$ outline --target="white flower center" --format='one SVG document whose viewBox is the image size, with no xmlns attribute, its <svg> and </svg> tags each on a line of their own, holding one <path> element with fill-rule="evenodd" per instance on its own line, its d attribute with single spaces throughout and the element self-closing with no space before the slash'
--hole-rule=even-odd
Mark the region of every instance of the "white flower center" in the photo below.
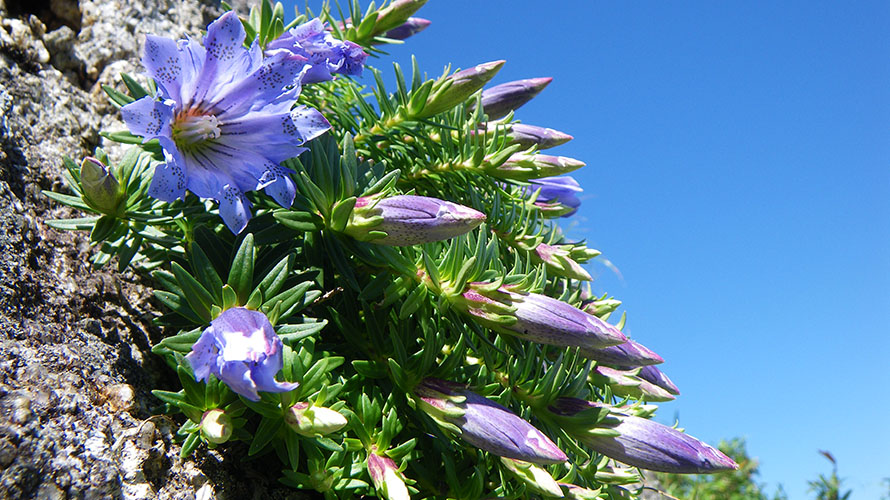
<svg viewBox="0 0 890 500">
<path fill-rule="evenodd" d="M 176 144 L 180 149 L 194 149 L 207 141 L 219 138 L 221 134 L 219 126 L 219 121 L 214 115 L 202 115 L 180 114 L 173 123 L 173 137 Z"/>
</svg>

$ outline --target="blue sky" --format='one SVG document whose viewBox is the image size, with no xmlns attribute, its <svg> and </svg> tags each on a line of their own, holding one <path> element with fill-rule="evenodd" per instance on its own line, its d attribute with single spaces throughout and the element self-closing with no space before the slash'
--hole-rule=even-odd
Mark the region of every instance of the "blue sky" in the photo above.
<svg viewBox="0 0 890 500">
<path fill-rule="evenodd" d="M 607 291 L 624 301 L 629 333 L 667 359 L 663 367 L 684 393 L 676 402 L 661 405 L 659 420 L 671 424 L 676 416 L 689 433 L 714 444 L 722 438 L 745 437 L 770 492 L 781 482 L 792 500 L 808 498 L 806 482 L 831 468 L 816 450 L 832 451 L 854 500 L 879 499 L 882 478 L 890 476 L 890 374 L 890 178 L 890 3 L 807 1 L 686 2 L 512 1 L 431 0 L 418 14 L 434 21 L 429 29 L 390 51 L 393 59 L 410 68 L 410 53 L 416 53 L 423 70 L 436 77 L 447 62 L 461 68 L 496 59 L 508 60 L 493 84 L 528 77 L 553 76 L 553 84 L 516 114 L 525 123 L 552 127 L 574 135 L 576 140 L 553 151 L 585 161 L 589 165 L 575 175 L 585 189 L 583 209 L 571 220 L 570 235 L 587 240 L 620 270 L 621 277 L 602 264 L 592 264 L 596 290 Z M 389 73 L 389 57 L 372 62 Z"/>
</svg>

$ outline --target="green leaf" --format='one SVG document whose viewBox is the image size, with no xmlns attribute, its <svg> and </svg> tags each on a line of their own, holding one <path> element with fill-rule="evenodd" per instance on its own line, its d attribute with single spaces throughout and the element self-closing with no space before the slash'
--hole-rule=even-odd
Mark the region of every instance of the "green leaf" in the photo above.
<svg viewBox="0 0 890 500">
<path fill-rule="evenodd" d="M 183 444 L 180 453 L 180 457 L 184 459 L 191 455 L 191 454 L 197 447 L 200 443 L 199 436 L 200 432 L 196 432 L 188 435 Z"/>
<path fill-rule="evenodd" d="M 205 390 L 202 384 L 196 381 L 192 372 L 181 363 L 177 368 L 177 373 L 185 391 L 189 403 L 199 408 L 204 409 L 205 403 L 204 394 L 205 396 Z"/>
<path fill-rule="evenodd" d="M 228 278 L 228 284 L 233 288 L 237 295 L 239 304 L 246 303 L 252 290 L 252 285 L 256 253 L 253 234 L 248 233 L 244 238 L 234 258 Z"/>
<path fill-rule="evenodd" d="M 272 418 L 264 416 L 258 427 L 248 452 L 249 456 L 255 455 L 263 449 L 268 443 L 272 441 L 285 424 L 284 420 L 279 413 L 278 418 Z"/>
<path fill-rule="evenodd" d="M 213 303 L 218 304 L 222 304 L 222 288 L 223 284 L 216 270 L 199 244 L 195 240 L 190 247 L 191 252 L 190 259 L 191 264 L 199 282 L 210 292 L 213 298 Z"/>
<path fill-rule="evenodd" d="M 72 196 L 45 190 L 41 192 L 49 198 L 75 208 L 86 211 L 94 211 L 83 200 L 80 196 Z"/>
<path fill-rule="evenodd" d="M 94 217 L 89 217 L 69 219 L 54 219 L 44 221 L 47 225 L 56 229 L 65 230 L 84 230 L 91 229 L 99 218 L 99 216 L 92 216 Z"/>
<path fill-rule="evenodd" d="M 331 228 L 335 231 L 340 232 L 344 231 L 348 223 L 356 202 L 356 197 L 351 197 L 336 203 L 332 211 L 331 218 Z"/>
<path fill-rule="evenodd" d="M 173 261 L 171 268 L 178 284 L 183 291 L 185 298 L 192 309 L 205 323 L 209 322 L 211 318 L 210 309 L 213 303 L 213 297 L 197 280 L 177 263 Z"/>
<path fill-rule="evenodd" d="M 191 351 L 193 345 L 200 337 L 204 330 L 199 328 L 190 331 L 184 332 L 174 336 L 165 338 L 159 343 L 152 348 L 152 352 L 156 354 L 164 354 L 170 352 L 174 352 L 187 353 Z"/>
<path fill-rule="evenodd" d="M 102 85 L 102 88 L 109 97 L 114 105 L 119 108 L 124 106 L 136 100 L 116 90 L 112 87 L 107 85 Z"/>
<path fill-rule="evenodd" d="M 96 222 L 90 234 L 90 240 L 93 242 L 99 242 L 104 240 L 111 236 L 116 227 L 118 222 L 116 218 L 105 215 L 102 215 Z"/>
<path fill-rule="evenodd" d="M 122 80 L 128 89 L 133 99 L 137 100 L 149 95 L 148 91 L 128 74 L 126 73 L 121 73 L 120 76 Z"/>
<path fill-rule="evenodd" d="M 316 214 L 308 212 L 285 210 L 278 210 L 273 213 L 273 217 L 286 227 L 299 231 L 307 232 L 318 231 L 324 228 L 324 220 Z"/>
<path fill-rule="evenodd" d="M 158 390 L 153 390 L 152 394 L 159 399 L 173 406 L 178 406 L 183 403 L 187 402 L 187 396 L 181 392 L 174 392 Z"/>
</svg>

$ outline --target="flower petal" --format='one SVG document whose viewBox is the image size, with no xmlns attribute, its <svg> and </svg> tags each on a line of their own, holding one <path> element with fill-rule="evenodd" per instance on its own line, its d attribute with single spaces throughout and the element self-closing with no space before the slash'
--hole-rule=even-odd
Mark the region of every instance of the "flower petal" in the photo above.
<svg viewBox="0 0 890 500">
<path fill-rule="evenodd" d="M 150 35 L 146 37 L 142 62 L 151 76 L 163 89 L 166 95 L 177 102 L 181 102 L 181 93 L 183 68 L 181 51 L 178 43 L 172 39 Z"/>
<path fill-rule="evenodd" d="M 198 341 L 193 345 L 191 352 L 185 358 L 191 366 L 197 381 L 207 380 L 210 374 L 215 371 L 219 348 L 215 331 L 212 326 L 204 330 Z"/>
<path fill-rule="evenodd" d="M 247 223 L 251 217 L 251 204 L 240 190 L 230 185 L 226 185 L 220 194 L 219 203 L 219 213 L 227 227 L 235 234 L 239 234 L 246 227 Z"/>
<path fill-rule="evenodd" d="M 157 165 L 154 172 L 151 184 L 148 191 L 148 195 L 169 203 L 184 197 L 188 179 L 183 165 L 181 159 L 177 161 L 173 155 L 167 155 L 167 162 Z"/>
<path fill-rule="evenodd" d="M 195 94 L 192 100 L 193 104 L 203 103 L 206 95 L 215 95 L 219 88 L 234 79 L 245 67 L 244 58 L 249 57 L 243 46 L 246 33 L 241 22 L 233 11 L 226 13 L 208 26 L 207 33 L 204 39 L 204 49 L 206 54 L 201 72 L 195 87 Z"/>
<path fill-rule="evenodd" d="M 230 361 L 222 364 L 219 377 L 222 380 L 236 393 L 252 401 L 259 401 L 260 398 L 257 392 L 257 386 L 251 378 L 251 372 L 247 363 L 240 361 Z"/>
<path fill-rule="evenodd" d="M 224 120 L 229 116 L 237 116 L 248 112 L 252 110 L 261 109 L 277 99 L 287 87 L 294 84 L 305 65 L 305 58 L 288 52 L 280 51 L 266 58 L 260 66 L 231 85 L 220 89 L 218 94 L 214 96 L 212 107 L 215 113 L 220 119 Z"/>
<path fill-rule="evenodd" d="M 159 137 L 171 137 L 171 123 L 174 112 L 173 101 L 165 102 L 159 101 L 150 96 L 146 96 L 121 108 L 122 117 L 131 133 L 144 137 L 143 142 Z"/>
<path fill-rule="evenodd" d="M 260 180 L 265 185 L 263 189 L 270 196 L 280 205 L 285 208 L 290 208 L 293 204 L 295 196 L 295 185 L 289 174 L 289 170 L 276 164 L 270 163 L 266 172 Z"/>
</svg>

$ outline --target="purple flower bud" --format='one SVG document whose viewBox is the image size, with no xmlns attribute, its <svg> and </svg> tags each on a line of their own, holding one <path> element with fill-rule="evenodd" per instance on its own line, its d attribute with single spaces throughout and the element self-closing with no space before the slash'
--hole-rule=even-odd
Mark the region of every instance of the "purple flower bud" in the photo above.
<svg viewBox="0 0 890 500">
<path fill-rule="evenodd" d="M 653 421 L 631 415 L 615 409 L 610 409 L 610 416 L 603 421 L 600 428 L 592 428 L 584 423 L 567 422 L 565 427 L 568 432 L 595 451 L 625 464 L 653 471 L 676 473 L 709 473 L 737 469 L 738 465 L 734 461 L 718 450 L 680 431 Z M 550 408 L 553 415 L 570 417 L 583 410 L 591 408 L 608 408 L 606 405 L 569 398 L 558 398 Z"/>
<path fill-rule="evenodd" d="M 488 120 L 495 120 L 504 117 L 510 112 L 517 109 L 529 101 L 542 91 L 553 79 L 549 77 L 544 78 L 533 78 L 514 81 L 494 86 L 483 91 L 481 99 L 483 110 L 488 116 Z"/>
<path fill-rule="evenodd" d="M 395 40 L 404 40 L 426 29 L 432 22 L 423 18 L 413 17 L 409 17 L 403 24 L 386 32 L 383 37 Z"/>
<path fill-rule="evenodd" d="M 615 395 L 653 402 L 659 402 L 670 401 L 676 399 L 673 395 L 664 389 L 652 383 L 642 379 L 636 376 L 640 370 L 636 368 L 629 370 L 620 370 L 600 365 L 594 369 L 592 375 L 595 381 L 609 386 Z"/>
<path fill-rule="evenodd" d="M 119 209 L 124 196 L 119 182 L 102 162 L 92 157 L 86 157 L 81 164 L 80 175 L 84 201 L 91 207 L 104 214 L 116 215 Z"/>
<path fill-rule="evenodd" d="M 253 401 L 260 401 L 258 391 L 269 392 L 286 392 L 295 389 L 299 384 L 287 382 L 278 382 L 273 378 L 283 368 L 282 343 L 268 319 L 263 313 L 236 306 L 225 311 L 210 323 L 186 357 L 198 381 L 207 380 L 211 373 L 225 383 L 236 393 Z"/>
<path fill-rule="evenodd" d="M 390 500 L 410 500 L 410 496 L 402 476 L 393 460 L 387 457 L 379 455 L 375 453 L 369 453 L 367 464 L 368 471 L 376 488 L 383 498 Z"/>
<path fill-rule="evenodd" d="M 659 369 L 653 366 L 643 366 L 637 376 L 641 379 L 649 382 L 665 390 L 674 395 L 679 395 L 680 392 L 677 386 Z"/>
<path fill-rule="evenodd" d="M 560 215 L 563 217 L 568 217 L 574 214 L 580 206 L 581 202 L 576 193 L 581 193 L 583 190 L 578 182 L 571 176 L 563 177 L 549 177 L 531 180 L 529 186 L 522 189 L 526 196 L 530 196 L 539 191 L 538 197 L 535 199 L 536 204 L 540 202 L 548 204 L 556 203 L 567 208 L 567 212 Z"/>
<path fill-rule="evenodd" d="M 510 126 L 510 129 L 507 134 L 508 139 L 511 143 L 521 145 L 524 149 L 535 145 L 539 149 L 546 149 L 561 145 L 573 139 L 573 136 L 550 128 L 515 123 Z"/>
<path fill-rule="evenodd" d="M 398 195 L 376 201 L 372 198 L 359 198 L 356 202 L 352 218 L 345 228 L 346 233 L 360 240 L 391 246 L 406 246 L 448 239 L 468 232 L 479 226 L 487 218 L 484 214 L 468 207 L 439 199 L 412 195 Z M 386 237 L 379 237 L 379 233 L 385 233 Z"/>
<path fill-rule="evenodd" d="M 636 367 L 663 363 L 663 358 L 641 344 L 629 339 L 627 343 L 600 349 L 582 349 L 579 351 L 582 356 L 595 361 L 621 367 Z"/>
<path fill-rule="evenodd" d="M 518 153 L 511 155 L 503 164 L 488 170 L 489 174 L 499 178 L 526 181 L 556 176 L 571 172 L 585 166 L 585 163 L 569 157 L 540 154 Z"/>
<path fill-rule="evenodd" d="M 428 98 L 423 108 L 414 118 L 426 118 L 453 108 L 462 103 L 495 76 L 506 61 L 500 60 L 481 64 L 455 73 L 444 80 L 438 88 L 434 87 L 433 93 Z"/>
<path fill-rule="evenodd" d="M 566 303 L 541 294 L 512 292 L 504 288 L 496 291 L 481 293 L 471 285 L 470 289 L 465 292 L 460 303 L 470 315 L 474 316 L 482 323 L 500 332 L 511 334 L 530 341 L 550 345 L 595 348 L 600 348 L 624 343 L 627 339 L 618 329 L 602 320 Z M 504 321 L 500 318 L 508 315 L 516 320 Z"/>
<path fill-rule="evenodd" d="M 527 422 L 504 407 L 467 389 L 463 385 L 439 379 L 427 378 L 415 387 L 414 393 L 419 401 L 419 407 L 432 417 L 450 428 L 456 428 L 463 440 L 476 447 L 502 457 L 517 459 L 537 464 L 552 464 L 566 461 L 567 457 L 547 436 Z"/>
<path fill-rule="evenodd" d="M 385 7 L 379 10 L 374 28 L 375 34 L 379 34 L 384 33 L 397 27 L 405 22 L 427 2 L 427 0 L 395 0 Z"/>
</svg>

